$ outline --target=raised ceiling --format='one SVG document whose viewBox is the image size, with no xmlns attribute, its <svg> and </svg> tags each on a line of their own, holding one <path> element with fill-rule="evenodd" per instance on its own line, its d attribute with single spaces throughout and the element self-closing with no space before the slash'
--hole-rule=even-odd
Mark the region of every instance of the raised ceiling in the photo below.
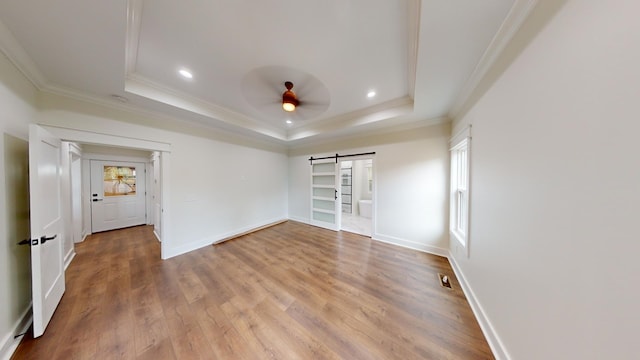
<svg viewBox="0 0 640 360">
<path fill-rule="evenodd" d="M 97 101 L 108 105 L 142 110 L 292 146 L 310 141 L 406 125 L 443 122 L 463 103 L 492 60 L 535 4 L 535 0 L 464 0 L 452 1 L 430 0 L 272 0 L 250 1 L 212 0 L 135 0 L 123 1 L 81 0 L 38 1 L 7 0 L 0 2 L 0 49 L 42 90 Z M 285 81 L 291 81 L 302 104 L 294 113 L 284 112 L 280 106 Z M 188 69 L 194 77 L 188 80 L 179 74 L 180 69 Z M 366 95 L 375 90 L 374 98 Z"/>
</svg>

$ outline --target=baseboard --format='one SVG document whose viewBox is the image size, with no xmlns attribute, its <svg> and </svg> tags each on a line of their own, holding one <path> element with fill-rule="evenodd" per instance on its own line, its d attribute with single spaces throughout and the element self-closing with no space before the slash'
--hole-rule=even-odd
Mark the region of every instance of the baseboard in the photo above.
<svg viewBox="0 0 640 360">
<path fill-rule="evenodd" d="M 164 258 L 166 259 L 187 253 L 213 244 L 222 242 L 254 231 L 286 221 L 288 220 L 280 218 L 278 219 L 269 221 L 241 228 L 225 233 L 203 238 L 197 241 L 182 245 L 168 250 L 168 255 Z"/>
<path fill-rule="evenodd" d="M 23 337 L 24 336 L 15 336 L 19 334 L 23 334 L 27 332 L 32 322 L 31 303 L 27 309 L 22 315 L 19 320 L 15 323 L 12 329 L 2 340 L 0 344 L 0 360 L 9 360 L 19 345 Z"/>
<path fill-rule="evenodd" d="M 65 255 L 64 265 L 64 269 L 66 270 L 70 264 L 73 259 L 74 259 L 76 254 L 74 250 L 74 248 L 71 248 L 69 252 Z"/>
<path fill-rule="evenodd" d="M 156 231 L 155 232 L 155 228 L 153 232 L 153 233 L 155 237 L 156 237 L 159 242 L 163 242 L 162 241 L 160 237 Z"/>
<path fill-rule="evenodd" d="M 449 254 L 448 258 L 452 268 L 468 301 L 485 337 L 493 353 L 494 357 L 498 360 L 507 360 L 511 359 L 503 344 L 481 305 L 478 301 L 472 289 L 469 285 L 463 273 L 452 254 Z"/>
<path fill-rule="evenodd" d="M 252 227 L 247 230 L 229 236 L 220 240 L 214 242 L 214 244 L 220 243 L 229 240 L 245 235 L 261 230 L 280 224 L 287 221 L 287 219 L 281 219 L 261 226 L 253 227 Z"/>
<path fill-rule="evenodd" d="M 304 218 L 292 216 L 289 216 L 289 220 L 290 220 L 306 224 L 310 224 L 310 220 L 308 218 Z"/>
<path fill-rule="evenodd" d="M 210 237 L 206 237 L 197 241 L 191 242 L 168 250 L 165 257 L 163 253 L 163 259 L 168 259 L 174 257 L 196 250 L 213 244 L 214 240 Z"/>
<path fill-rule="evenodd" d="M 373 234 L 371 239 L 378 241 L 395 245 L 439 256 L 444 257 L 448 257 L 448 249 L 446 249 L 430 245 L 415 242 L 386 235 L 378 234 Z"/>
</svg>

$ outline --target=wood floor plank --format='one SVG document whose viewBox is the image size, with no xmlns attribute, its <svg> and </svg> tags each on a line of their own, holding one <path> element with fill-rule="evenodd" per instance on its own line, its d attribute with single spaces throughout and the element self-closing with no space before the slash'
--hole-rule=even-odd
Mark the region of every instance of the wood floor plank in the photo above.
<svg viewBox="0 0 640 360">
<path fill-rule="evenodd" d="M 220 307 L 219 303 L 211 298 L 203 298 L 192 304 L 200 325 L 204 333 L 209 341 L 213 351 L 214 357 L 220 359 L 228 359 L 249 360 L 255 358 L 255 353 L 248 347 L 246 342 L 238 332 L 233 324 Z M 223 304 L 228 302 L 226 300 Z"/>
<path fill-rule="evenodd" d="M 492 354 L 447 259 L 379 242 L 354 234 L 330 231 L 290 221 L 212 246 L 207 247 L 164 261 L 160 259 L 160 246 L 149 225 L 91 235 L 82 243 L 76 245 L 76 257 L 66 272 L 67 290 L 45 334 L 36 340 L 27 334 L 12 359 L 274 359 L 493 359 Z M 454 289 L 439 286 L 438 273 L 448 274 Z"/>
</svg>

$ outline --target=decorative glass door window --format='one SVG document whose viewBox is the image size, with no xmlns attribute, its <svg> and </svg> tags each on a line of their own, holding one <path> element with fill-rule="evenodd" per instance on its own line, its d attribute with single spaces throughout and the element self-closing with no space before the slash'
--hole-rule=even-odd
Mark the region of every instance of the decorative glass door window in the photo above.
<svg viewBox="0 0 640 360">
<path fill-rule="evenodd" d="M 104 166 L 103 187 L 105 197 L 111 196 L 136 195 L 136 171 L 135 167 L 108 166 Z"/>
</svg>

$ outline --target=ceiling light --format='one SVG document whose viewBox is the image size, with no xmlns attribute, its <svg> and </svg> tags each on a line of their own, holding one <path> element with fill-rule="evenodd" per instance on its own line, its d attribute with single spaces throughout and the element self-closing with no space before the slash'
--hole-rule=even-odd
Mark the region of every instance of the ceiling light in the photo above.
<svg viewBox="0 0 640 360">
<path fill-rule="evenodd" d="M 185 69 L 181 69 L 180 71 L 179 69 L 180 76 L 181 74 L 184 78 L 191 79 L 193 78 L 193 74 L 189 71 Z"/>
<path fill-rule="evenodd" d="M 290 112 L 294 111 L 299 102 L 295 94 L 291 89 L 293 88 L 293 83 L 289 81 L 285 82 L 285 86 L 287 90 L 283 93 L 282 98 L 282 107 L 284 111 Z"/>
<path fill-rule="evenodd" d="M 290 125 L 291 124 L 293 123 L 292 120 L 286 120 L 286 123 Z"/>
<path fill-rule="evenodd" d="M 376 96 L 376 92 L 374 91 L 370 91 L 367 93 L 367 97 L 370 98 L 372 98 Z"/>
</svg>

